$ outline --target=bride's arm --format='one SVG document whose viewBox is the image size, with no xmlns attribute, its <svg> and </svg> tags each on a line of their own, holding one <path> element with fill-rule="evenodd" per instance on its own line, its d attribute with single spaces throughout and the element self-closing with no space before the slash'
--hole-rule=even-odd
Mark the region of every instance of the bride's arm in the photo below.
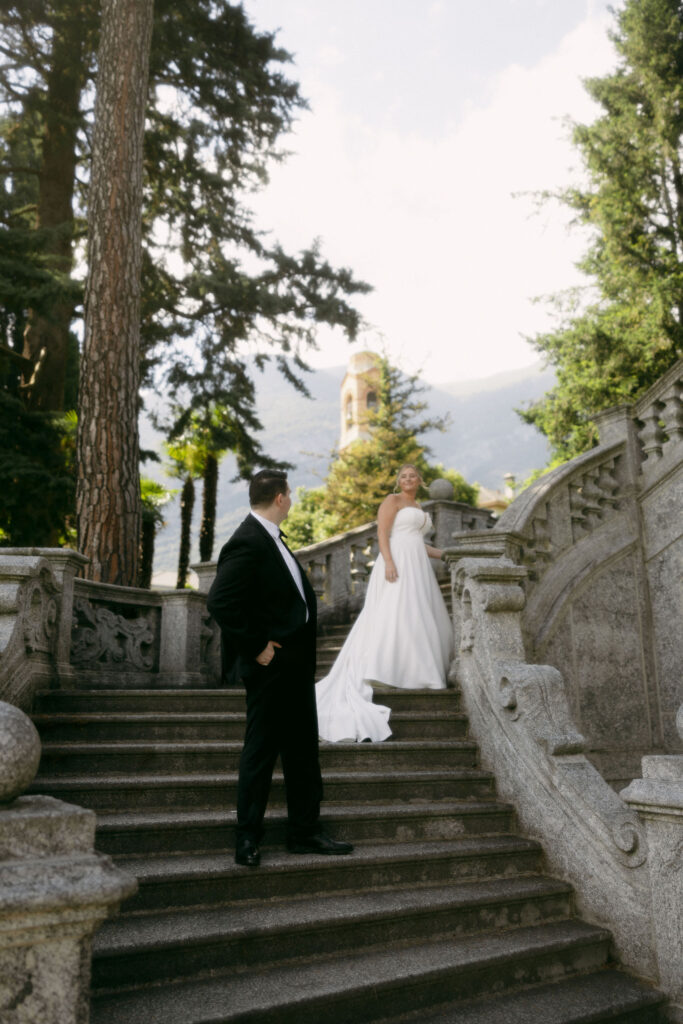
<svg viewBox="0 0 683 1024">
<path fill-rule="evenodd" d="M 443 555 L 443 551 L 426 544 L 425 547 L 429 557 L 437 559 L 441 559 Z"/>
<path fill-rule="evenodd" d="M 398 578 L 398 573 L 392 557 L 389 539 L 392 526 L 398 510 L 396 499 L 395 495 L 389 495 L 380 506 L 377 519 L 378 525 L 378 544 L 385 563 L 385 577 L 388 582 L 395 582 Z"/>
</svg>

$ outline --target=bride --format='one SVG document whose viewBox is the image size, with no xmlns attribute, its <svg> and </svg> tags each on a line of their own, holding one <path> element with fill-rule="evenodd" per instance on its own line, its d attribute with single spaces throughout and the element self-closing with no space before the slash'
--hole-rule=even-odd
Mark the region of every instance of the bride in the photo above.
<svg viewBox="0 0 683 1024">
<path fill-rule="evenodd" d="M 378 513 L 378 539 L 380 551 L 371 574 L 364 606 L 349 634 L 330 673 L 316 685 L 319 732 L 321 739 L 329 741 L 354 740 L 381 741 L 392 735 L 388 723 L 390 708 L 372 703 L 373 692 L 371 681 L 401 688 L 445 688 L 452 643 L 451 623 L 428 557 L 441 558 L 443 552 L 426 544 L 423 537 L 432 531 L 432 521 L 415 500 L 423 479 L 413 465 L 404 465 L 398 475 L 398 492 L 384 498 Z"/>
</svg>

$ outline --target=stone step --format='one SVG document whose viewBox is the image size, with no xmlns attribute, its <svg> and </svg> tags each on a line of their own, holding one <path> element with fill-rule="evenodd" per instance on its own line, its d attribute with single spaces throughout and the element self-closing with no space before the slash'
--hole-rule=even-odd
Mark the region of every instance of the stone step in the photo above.
<svg viewBox="0 0 683 1024">
<path fill-rule="evenodd" d="M 33 720 L 40 734 L 43 743 L 53 743 L 109 741 L 131 741 L 144 739 L 148 741 L 243 741 L 246 721 L 246 711 L 236 712 L 193 712 L 131 711 L 50 713 L 33 715 Z M 430 712 L 392 712 L 390 724 L 395 739 L 451 739 L 464 738 L 467 734 L 468 721 L 466 715 L 456 712 L 434 710 Z"/>
<path fill-rule="evenodd" d="M 39 775 L 29 789 L 29 793 L 40 793 L 96 810 L 112 810 L 166 808 L 217 808 L 234 807 L 236 803 L 237 773 L 233 772 L 140 775 L 121 773 L 95 776 L 88 774 L 60 777 Z M 392 771 L 388 776 L 380 771 L 326 772 L 324 778 L 325 808 L 340 804 L 407 802 L 412 803 L 457 800 L 480 800 L 493 797 L 496 781 L 491 773 L 481 769 L 454 768 L 449 770 Z M 285 796 L 282 775 L 276 771 L 271 789 L 271 804 L 284 804 Z"/>
<path fill-rule="evenodd" d="M 387 843 L 359 845 L 350 856 L 334 857 L 290 854 L 281 848 L 262 847 L 262 867 L 256 871 L 235 864 L 232 848 L 221 854 L 182 855 L 125 859 L 125 868 L 137 877 L 140 890 L 123 906 L 126 912 L 146 911 L 185 907 L 213 905 L 244 900 L 264 900 L 297 897 L 308 898 L 321 893 L 358 892 L 407 886 L 414 887 L 439 886 L 460 881 L 540 873 L 542 853 L 538 843 L 512 835 L 462 837 L 453 840 L 424 843 Z"/>
<path fill-rule="evenodd" d="M 151 773 L 183 773 L 237 770 L 242 747 L 241 742 L 211 742 L 202 743 L 122 742 L 43 744 L 39 773 L 48 777 L 71 774 Z M 476 766 L 478 758 L 478 746 L 470 740 L 428 741 L 390 741 L 380 743 L 322 743 L 320 747 L 320 761 L 323 774 L 330 770 L 374 770 L 382 772 L 407 769 L 416 764 L 432 770 Z"/>
<path fill-rule="evenodd" d="M 245 694 L 242 688 L 186 690 L 175 689 L 143 690 L 110 689 L 94 690 L 61 690 L 41 691 L 37 695 L 34 705 L 35 715 L 100 713 L 109 714 L 129 712 L 136 713 L 153 712 L 162 713 L 245 713 Z M 390 706 L 396 713 L 421 712 L 441 714 L 460 711 L 460 692 L 454 689 L 434 690 L 409 690 L 393 689 L 389 691 L 376 691 L 375 701 Z"/>
<path fill-rule="evenodd" d="M 609 936 L 604 930 L 575 921 L 561 921 L 491 934 L 467 936 L 456 942 L 450 939 L 376 951 L 368 951 L 320 962 L 304 963 L 291 970 L 285 966 L 228 975 L 111 996 L 94 997 L 91 1024 L 149 1024 L 150 1020 L 173 1024 L 272 1024 L 362 1024 L 451 1001 L 468 999 L 493 991 L 568 977 L 580 971 L 593 972 L 607 964 Z"/>
<path fill-rule="evenodd" d="M 316 897 L 309 900 L 271 901 L 266 905 L 247 904 L 194 911 L 126 917 L 106 922 L 94 939 L 93 986 L 95 990 L 137 986 L 219 970 L 243 970 L 296 960 L 344 955 L 372 947 L 385 949 L 390 945 L 423 942 L 450 935 L 454 940 L 471 933 L 525 926 L 569 917 L 573 893 L 568 885 L 538 875 L 415 890 L 406 889 Z"/>
<path fill-rule="evenodd" d="M 323 812 L 325 830 L 335 838 L 351 840 L 354 844 L 383 841 L 395 843 L 452 839 L 465 835 L 505 833 L 512 827 L 513 811 L 509 805 L 491 801 L 462 801 L 421 804 L 371 804 L 337 807 L 325 805 Z M 175 852 L 196 853 L 219 850 L 224 851 L 234 848 L 236 813 L 233 808 L 216 811 L 188 810 L 190 811 L 100 813 L 97 822 L 96 847 L 102 852 L 117 856 L 132 855 L 137 856 Z M 270 805 L 265 824 L 268 843 L 284 843 L 286 835 L 286 812 L 284 806 Z"/>
<path fill-rule="evenodd" d="M 402 1024 L 602 1024 L 663 1024 L 664 1019 L 660 1013 L 665 1001 L 663 996 L 648 985 L 615 969 L 608 969 L 593 973 L 580 975 L 524 989 L 520 992 L 510 992 L 447 1006 L 433 1013 L 422 1010 L 395 1018 Z M 385 1018 L 382 1024 L 392 1024 Z"/>
</svg>

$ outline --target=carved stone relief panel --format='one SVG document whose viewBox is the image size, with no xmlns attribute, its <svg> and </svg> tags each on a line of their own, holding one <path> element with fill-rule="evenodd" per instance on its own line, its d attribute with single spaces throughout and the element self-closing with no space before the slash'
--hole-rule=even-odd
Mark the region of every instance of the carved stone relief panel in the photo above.
<svg viewBox="0 0 683 1024">
<path fill-rule="evenodd" d="M 129 671 L 152 671 L 158 668 L 159 626 L 159 609 L 150 608 L 141 613 L 139 606 L 116 605 L 112 602 L 96 603 L 78 596 L 74 601 L 72 626 L 71 663 L 80 668 L 105 666 L 109 669 Z"/>
</svg>

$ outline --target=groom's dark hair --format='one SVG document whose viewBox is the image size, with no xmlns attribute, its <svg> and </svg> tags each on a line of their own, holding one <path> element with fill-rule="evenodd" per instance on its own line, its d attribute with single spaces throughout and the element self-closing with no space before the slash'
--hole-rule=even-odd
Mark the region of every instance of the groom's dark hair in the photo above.
<svg viewBox="0 0 683 1024">
<path fill-rule="evenodd" d="M 279 470 L 266 469 L 256 473 L 249 483 L 249 499 L 251 507 L 266 507 L 272 504 L 278 494 L 286 494 L 288 487 L 288 482 L 286 472 Z"/>
</svg>

